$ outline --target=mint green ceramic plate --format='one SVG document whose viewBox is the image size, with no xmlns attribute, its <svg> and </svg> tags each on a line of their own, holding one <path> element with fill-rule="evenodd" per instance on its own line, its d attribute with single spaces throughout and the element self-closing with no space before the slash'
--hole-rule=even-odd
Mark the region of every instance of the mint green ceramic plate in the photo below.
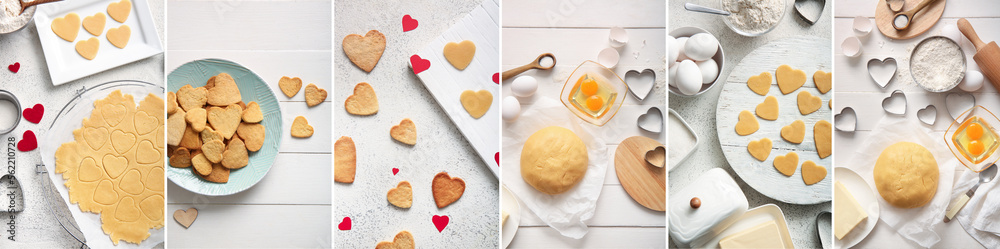
<svg viewBox="0 0 1000 249">
<path fill-rule="evenodd" d="M 240 90 L 243 102 L 248 103 L 253 100 L 258 103 L 264 115 L 264 119 L 261 123 L 266 127 L 264 146 L 258 152 L 250 152 L 249 165 L 241 169 L 231 170 L 228 183 L 215 183 L 207 181 L 194 174 L 191 168 L 184 168 L 168 167 L 168 177 L 171 181 L 185 189 L 199 194 L 213 196 L 231 195 L 246 190 L 260 181 L 268 172 L 274 162 L 278 152 L 281 138 L 282 121 L 280 108 L 274 94 L 265 82 L 257 75 L 248 69 L 234 62 L 218 59 L 204 59 L 186 63 L 170 73 L 167 80 L 167 91 L 176 92 L 180 87 L 189 84 L 193 87 L 204 86 L 209 78 L 223 72 L 232 76 L 236 82 Z"/>
</svg>

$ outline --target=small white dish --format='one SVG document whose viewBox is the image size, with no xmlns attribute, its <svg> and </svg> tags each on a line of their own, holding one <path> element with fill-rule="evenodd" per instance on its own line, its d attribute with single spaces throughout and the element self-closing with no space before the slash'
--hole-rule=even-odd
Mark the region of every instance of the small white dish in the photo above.
<svg viewBox="0 0 1000 249">
<path fill-rule="evenodd" d="M 673 109 L 669 109 L 668 124 L 671 136 L 681 136 L 685 134 L 689 135 L 694 138 L 694 142 L 690 149 L 685 151 L 674 151 L 674 144 L 668 144 L 668 153 L 673 154 L 673 152 L 677 152 L 683 154 L 683 156 L 674 157 L 668 154 L 669 162 L 668 172 L 674 169 L 689 158 L 697 149 L 700 143 L 700 139 L 697 134 L 685 120 Z M 678 124 L 682 127 L 673 127 Z M 679 157 L 679 160 L 673 160 Z M 671 141 L 675 141 L 673 138 Z"/>
<path fill-rule="evenodd" d="M 597 62 L 608 68 L 614 68 L 619 61 L 620 57 L 619 52 L 614 48 L 605 48 L 599 52 L 598 58 Z"/>
<path fill-rule="evenodd" d="M 839 240 L 835 239 L 834 248 L 840 249 L 852 247 L 868 236 L 878 222 L 880 214 L 880 207 L 876 196 L 872 189 L 867 183 L 859 174 L 848 168 L 842 167 L 836 167 L 834 170 L 834 179 L 842 183 L 847 190 L 852 194 L 859 204 L 868 214 L 868 218 L 856 227 L 843 238 Z"/>
<path fill-rule="evenodd" d="M 721 75 L 716 77 L 714 82 L 703 84 L 698 92 L 692 95 L 686 95 L 680 92 L 679 88 L 677 86 L 668 84 L 668 91 L 675 96 L 688 97 L 697 96 L 707 91 L 721 81 L 725 81 Z M 694 27 L 682 27 L 673 30 L 669 34 L 670 36 L 678 38 L 686 38 L 699 33 L 711 33 L 702 28 Z M 720 74 L 726 69 L 725 64 L 724 50 L 721 44 L 720 44 L 717 52 L 711 59 L 715 61 L 718 66 Z M 672 77 L 668 77 L 668 83 L 673 81 Z"/>
<path fill-rule="evenodd" d="M 507 211 L 509 216 L 506 223 L 502 223 L 502 230 L 503 248 L 507 248 L 518 230 L 520 221 L 520 206 L 519 201 L 515 195 L 504 185 L 502 188 L 503 192 L 502 209 Z"/>
</svg>

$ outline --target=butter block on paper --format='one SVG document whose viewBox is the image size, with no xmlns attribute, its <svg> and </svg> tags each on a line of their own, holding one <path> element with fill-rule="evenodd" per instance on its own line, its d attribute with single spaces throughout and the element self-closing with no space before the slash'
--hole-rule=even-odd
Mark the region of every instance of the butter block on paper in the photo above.
<svg viewBox="0 0 1000 249">
<path fill-rule="evenodd" d="M 785 248 L 779 229 L 776 222 L 772 220 L 724 238 L 719 243 L 719 247 L 723 249 L 742 248 Z"/>
<path fill-rule="evenodd" d="M 838 240 L 842 239 L 849 233 L 857 227 L 857 225 L 869 218 L 867 212 L 862 208 L 854 197 L 841 182 L 836 181 L 835 186 L 834 219 L 834 225 L 835 235 Z"/>
</svg>

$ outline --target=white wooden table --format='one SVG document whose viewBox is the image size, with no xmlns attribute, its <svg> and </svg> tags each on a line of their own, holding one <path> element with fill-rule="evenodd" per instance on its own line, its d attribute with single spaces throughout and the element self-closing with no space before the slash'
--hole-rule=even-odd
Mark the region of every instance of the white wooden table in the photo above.
<svg viewBox="0 0 1000 249">
<path fill-rule="evenodd" d="M 686 161 L 670 172 L 668 181 L 670 194 L 688 185 L 705 171 L 717 167 L 724 168 L 737 182 L 747 197 L 750 208 L 772 203 L 780 207 L 787 221 L 794 245 L 801 248 L 816 248 L 821 247 L 816 227 L 815 219 L 819 212 L 832 210 L 829 202 L 812 205 L 796 205 L 779 202 L 763 195 L 748 185 L 732 170 L 721 149 L 716 128 L 716 113 L 717 101 L 723 87 L 716 86 L 699 96 L 691 97 L 670 96 L 670 108 L 675 110 L 689 123 L 701 140 L 694 154 Z M 819 21 L 811 26 L 797 15 L 792 7 L 793 1 L 787 1 L 786 13 L 776 28 L 767 34 L 753 38 L 747 38 L 735 33 L 717 16 L 684 11 L 683 3 L 690 2 L 711 7 L 720 7 L 719 1 L 701 0 L 699 1 L 670 1 L 669 10 L 669 20 L 670 30 L 688 26 L 700 27 L 709 31 L 717 37 L 725 52 L 725 65 L 720 74 L 720 78 L 726 79 L 740 60 L 756 48 L 772 41 L 793 36 L 803 35 L 830 38 L 832 29 L 831 6 L 833 1 L 828 1 Z M 671 242 L 670 247 L 676 246 Z"/>
<path fill-rule="evenodd" d="M 610 47 L 608 37 L 610 28 L 616 26 L 626 28 L 630 42 L 620 51 L 621 59 L 614 71 L 621 76 L 631 69 L 641 71 L 647 68 L 654 70 L 657 78 L 653 91 L 641 102 L 629 94 L 616 117 L 603 127 L 603 139 L 608 142 L 609 163 L 603 186 L 593 218 L 588 221 L 589 231 L 581 240 L 565 237 L 547 225 L 522 204 L 520 227 L 509 248 L 666 248 L 666 213 L 648 210 L 630 198 L 619 181 L 613 165 L 613 156 L 618 144 L 629 136 L 647 136 L 665 143 L 665 135 L 642 131 L 636 125 L 636 119 L 654 105 L 661 108 L 666 118 L 665 99 L 665 8 L 664 1 L 586 1 L 579 4 L 573 1 L 549 1 L 507 0 L 502 2 L 502 69 L 506 70 L 532 62 L 539 54 L 548 52 L 555 54 L 557 65 L 550 71 L 529 71 L 521 75 L 532 75 L 539 80 L 539 88 L 534 98 L 520 100 L 522 106 L 530 106 L 539 95 L 556 99 L 566 79 L 579 64 L 586 60 L 596 60 L 600 50 Z M 504 81 L 503 97 L 511 96 L 508 79 Z M 520 180 L 519 176 L 504 175 L 505 181 Z M 639 52 L 638 57 L 632 52 Z"/>
<path fill-rule="evenodd" d="M 22 119 L 16 130 L 0 136 L 5 142 L 10 136 L 20 140 L 25 130 L 32 130 L 39 139 L 44 135 L 58 111 L 77 94 L 77 90 L 116 80 L 139 80 L 163 86 L 163 54 L 158 55 L 121 66 L 58 86 L 53 86 L 48 73 L 37 31 L 49 31 L 48 27 L 36 28 L 32 21 L 24 29 L 8 34 L 0 35 L 0 62 L 3 66 L 0 72 L 0 89 L 9 91 L 16 95 L 23 109 L 38 103 L 44 104 L 46 111 L 40 124 L 33 124 Z M 35 165 L 41 163 L 41 156 L 39 150 L 28 152 L 17 152 L 15 175 L 24 189 L 25 211 L 15 214 L 16 232 L 15 241 L 8 240 L 9 232 L 3 231 L 0 248 L 79 248 L 79 243 L 63 230 L 50 212 L 46 202 L 43 198 L 47 198 L 44 192 L 47 176 L 35 173 Z M 148 4 L 162 43 L 164 37 L 164 0 L 149 0 Z M 21 66 L 19 72 L 15 74 L 7 70 L 7 65 L 19 62 Z M 5 223 L 11 221 L 5 212 L 1 221 Z M 67 208 L 79 208 L 73 205 Z"/>
<path fill-rule="evenodd" d="M 872 135 L 872 130 L 885 113 L 880 108 L 881 101 L 894 90 L 902 89 L 906 94 L 908 104 L 905 117 L 919 123 L 915 113 L 929 104 L 935 105 L 938 110 L 937 123 L 931 128 L 936 132 L 930 135 L 935 138 L 941 137 L 950 123 L 951 119 L 944 105 L 945 93 L 930 93 L 919 88 L 908 74 L 897 74 L 894 81 L 881 90 L 867 74 L 866 61 L 872 58 L 882 58 L 891 56 L 896 58 L 901 72 L 909 72 L 907 64 L 911 49 L 922 39 L 929 36 L 940 35 L 943 25 L 955 25 L 958 19 L 963 17 L 968 19 L 984 41 L 1000 40 L 1000 22 L 996 22 L 999 16 L 994 10 L 1000 8 L 1000 2 L 987 0 L 965 1 L 948 1 L 942 18 L 937 24 L 924 34 L 908 40 L 891 40 L 874 29 L 867 39 L 862 40 L 864 51 L 858 58 L 850 58 L 842 55 L 839 44 L 846 38 L 853 35 L 851 27 L 854 16 L 863 16 L 873 18 L 877 1 L 871 0 L 837 1 L 836 10 L 834 39 L 835 83 L 834 112 L 839 113 L 841 109 L 849 106 L 856 110 L 858 117 L 857 131 L 852 134 L 835 130 L 835 148 L 838 165 L 849 162 L 853 151 Z M 864 248 L 914 247 L 918 246 L 899 236 L 896 231 L 881 221 L 866 239 L 860 242 L 857 247 Z M 949 222 L 935 228 L 942 240 L 934 247 L 943 248 L 982 248 L 980 244 L 967 234 L 958 222 Z M 973 94 L 977 99 L 977 104 L 992 109 L 1000 108 L 997 91 L 992 85 L 986 82 L 984 87 Z M 963 47 L 969 64 L 973 63 L 974 48 L 965 43 Z M 957 166 L 955 177 L 956 181 L 966 168 Z M 957 88 L 952 91 L 962 92 Z"/>
<path fill-rule="evenodd" d="M 303 247 L 332 247 L 331 237 L 332 119 L 333 100 L 331 73 L 331 1 L 307 0 L 294 2 L 276 1 L 171 1 L 168 7 L 168 22 L 170 26 L 166 66 L 167 73 L 190 61 L 207 58 L 221 58 L 241 64 L 254 72 L 270 85 L 278 100 L 282 113 L 282 143 L 277 157 L 269 172 L 259 183 L 247 190 L 230 196 L 208 197 L 192 193 L 172 183 L 168 183 L 168 217 L 177 209 L 197 208 L 200 214 L 191 227 L 186 229 L 171 218 L 167 220 L 169 246 L 173 248 L 208 247 L 261 247 L 272 248 Z M 283 76 L 300 77 L 304 85 L 312 83 L 330 92 L 326 102 L 314 107 L 307 107 L 302 91 L 290 99 L 281 93 L 276 83 Z M 310 139 L 296 139 L 289 135 L 289 127 L 296 116 L 305 116 L 316 132 Z"/>
<path fill-rule="evenodd" d="M 496 178 L 487 167 L 496 167 L 491 160 L 488 164 L 482 160 L 409 67 L 409 56 L 417 53 L 479 5 L 481 0 L 452 0 L 448 1 L 385 2 L 381 1 L 335 1 L 334 67 L 336 78 L 333 113 L 335 120 L 335 139 L 344 136 L 352 137 L 357 149 L 357 171 L 353 184 L 333 183 L 336 202 L 333 221 L 335 227 L 347 216 L 354 222 L 351 230 L 334 230 L 336 248 L 371 248 L 381 241 L 391 241 L 394 235 L 403 230 L 411 231 L 419 248 L 499 248 L 499 189 Z M 386 35 L 387 47 L 380 60 L 370 74 L 356 67 L 344 54 L 341 44 L 344 37 L 350 34 L 364 34 L 373 28 Z M 460 200 L 442 209 L 437 208 L 432 197 L 431 184 L 434 175 L 443 171 L 448 172 L 450 176 L 462 178 L 467 185 Z M 367 82 L 374 88 L 379 101 L 379 112 L 371 116 L 357 116 L 348 114 L 342 104 L 352 94 L 356 83 Z M 413 189 L 413 206 L 408 209 L 397 208 L 386 201 L 386 193 L 401 181 L 409 181 Z M 389 129 L 405 118 L 413 120 L 417 128 L 418 139 L 415 146 L 404 145 L 390 138 Z M 439 233 L 432 222 L 433 215 L 447 215 L 451 219 L 445 229 Z M 401 19 L 407 14 L 418 21 L 418 28 L 407 32 L 402 32 Z M 399 174 L 393 175 L 392 168 L 399 168 Z"/>
</svg>

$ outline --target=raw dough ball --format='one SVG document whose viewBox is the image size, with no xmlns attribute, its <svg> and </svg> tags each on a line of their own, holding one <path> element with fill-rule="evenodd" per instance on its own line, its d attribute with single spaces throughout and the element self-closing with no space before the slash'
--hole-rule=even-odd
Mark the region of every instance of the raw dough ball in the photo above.
<svg viewBox="0 0 1000 249">
<path fill-rule="evenodd" d="M 710 34 L 706 33 L 699 33 L 690 37 L 685 44 L 684 50 L 686 56 L 696 61 L 704 61 L 709 59 L 715 55 L 718 50 L 719 44 L 718 40 Z"/>
<path fill-rule="evenodd" d="M 698 66 L 702 76 L 702 84 L 706 84 L 714 82 L 717 77 L 719 71 L 718 64 L 713 60 L 706 60 L 704 61 L 696 62 L 697 66 Z"/>
<path fill-rule="evenodd" d="M 676 84 L 681 93 L 685 95 L 693 95 L 700 91 L 703 82 L 701 72 L 696 63 L 690 60 L 684 60 L 677 65 L 678 68 L 675 76 Z"/>
<path fill-rule="evenodd" d="M 898 142 L 884 149 L 876 161 L 873 174 L 875 184 L 880 195 L 891 205 L 901 208 L 915 208 L 924 206 L 933 198 L 937 190 L 939 175 L 938 165 L 930 151 L 918 144 L 910 142 Z"/>
<path fill-rule="evenodd" d="M 520 163 L 522 179 L 527 183 L 543 193 L 552 194 L 559 194 L 565 192 L 577 184 L 585 175 L 588 165 L 588 160 L 587 148 L 581 139 L 574 133 L 568 129 L 556 126 L 550 126 L 537 131 L 528 138 L 522 149 Z"/>
</svg>

